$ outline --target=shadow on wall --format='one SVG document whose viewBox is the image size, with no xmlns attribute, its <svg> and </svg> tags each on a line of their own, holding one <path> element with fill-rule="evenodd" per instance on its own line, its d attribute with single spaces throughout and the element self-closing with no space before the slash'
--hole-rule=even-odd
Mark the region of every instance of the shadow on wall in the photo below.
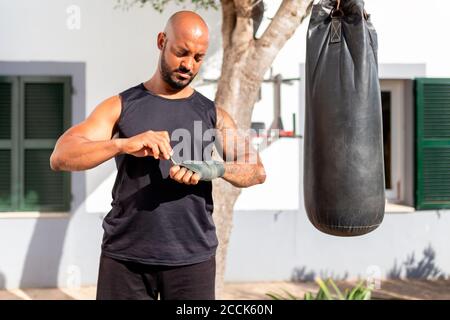
<svg viewBox="0 0 450 320">
<path fill-rule="evenodd" d="M 416 279 L 437 280 L 441 280 L 449 277 L 436 265 L 435 259 L 436 257 L 436 253 L 431 244 L 423 250 L 423 257 L 419 260 L 416 259 L 414 252 L 410 254 L 404 262 L 400 264 L 395 263 L 391 270 L 387 274 L 388 278 L 395 279 Z"/>
<path fill-rule="evenodd" d="M 58 282 L 58 275 L 66 233 L 69 224 L 70 218 L 63 218 L 59 219 L 37 219 L 26 255 L 22 274 L 20 282 L 20 288 L 56 287 Z"/>
<path fill-rule="evenodd" d="M 58 278 L 61 261 L 67 230 L 71 221 L 75 218 L 75 214 L 79 211 L 86 197 L 85 182 L 86 172 L 79 172 L 77 173 L 72 173 L 72 193 L 77 195 L 71 203 L 70 217 L 66 218 L 41 218 L 37 219 L 26 255 L 20 283 L 20 288 L 58 287 Z"/>
<path fill-rule="evenodd" d="M 423 251 L 421 260 L 417 259 L 414 252 L 409 255 L 404 262 L 399 264 L 395 261 L 394 265 L 387 273 L 386 277 L 389 279 L 412 279 L 435 280 L 449 279 L 449 275 L 444 273 L 437 265 L 435 260 L 436 258 L 436 252 L 430 244 Z M 291 277 L 291 281 L 298 282 L 309 282 L 314 281 L 317 276 L 321 277 L 323 279 L 331 278 L 338 281 L 343 281 L 348 279 L 348 272 L 341 276 L 335 274 L 326 270 L 317 273 L 313 271 L 308 271 L 304 266 L 295 268 Z"/>
<path fill-rule="evenodd" d="M 296 282 L 310 282 L 314 281 L 316 277 L 319 277 L 323 279 L 331 278 L 334 280 L 338 281 L 342 281 L 347 280 L 348 276 L 348 272 L 345 272 L 344 275 L 340 276 L 341 275 L 335 275 L 334 272 L 330 272 L 327 270 L 322 270 L 317 274 L 316 272 L 312 271 L 308 271 L 307 272 L 306 267 L 296 267 L 293 272 L 291 277 L 291 281 Z"/>
</svg>

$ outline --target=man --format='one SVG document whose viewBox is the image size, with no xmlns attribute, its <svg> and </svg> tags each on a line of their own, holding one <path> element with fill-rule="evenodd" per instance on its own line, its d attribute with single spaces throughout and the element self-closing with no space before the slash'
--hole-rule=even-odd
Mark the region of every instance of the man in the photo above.
<svg viewBox="0 0 450 320">
<path fill-rule="evenodd" d="M 60 137 L 50 159 L 52 170 L 78 171 L 93 168 L 114 157 L 118 168 L 117 176 L 112 192 L 112 208 L 103 221 L 104 232 L 97 288 L 97 299 L 159 299 L 208 299 L 215 299 L 215 254 L 218 243 L 213 218 L 212 179 L 222 178 L 237 187 L 247 187 L 265 182 L 265 171 L 257 153 L 254 162 L 248 161 L 252 153 L 248 139 L 240 137 L 233 119 L 221 108 L 189 86 L 199 70 L 208 47 L 209 38 L 207 25 L 195 12 L 180 11 L 170 18 L 164 31 L 158 34 L 157 45 L 160 52 L 158 67 L 151 79 L 106 100 L 97 106 L 85 121 L 71 128 Z M 226 162 L 211 160 L 207 141 L 197 138 L 199 123 L 203 136 L 211 129 L 218 131 L 215 143 Z M 184 146 L 194 148 L 194 157 L 190 150 L 182 149 L 183 155 L 175 154 L 174 142 L 170 138 L 176 139 L 180 130 L 195 137 L 185 140 Z M 244 152 L 240 152 L 233 142 L 245 141 Z"/>
</svg>

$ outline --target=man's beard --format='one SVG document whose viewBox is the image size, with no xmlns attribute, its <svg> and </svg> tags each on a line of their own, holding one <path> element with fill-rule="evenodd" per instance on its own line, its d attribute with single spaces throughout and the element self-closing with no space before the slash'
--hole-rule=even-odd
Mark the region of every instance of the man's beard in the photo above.
<svg viewBox="0 0 450 320">
<path fill-rule="evenodd" d="M 184 88 L 190 84 L 195 77 L 196 75 L 197 74 L 193 75 L 192 72 L 182 69 L 177 69 L 173 71 L 171 71 L 165 60 L 165 48 L 162 53 L 161 60 L 161 71 L 162 79 L 172 88 L 176 90 L 180 90 Z M 188 79 L 184 79 L 182 80 L 177 77 L 176 72 L 179 72 L 190 76 L 190 78 Z"/>
</svg>

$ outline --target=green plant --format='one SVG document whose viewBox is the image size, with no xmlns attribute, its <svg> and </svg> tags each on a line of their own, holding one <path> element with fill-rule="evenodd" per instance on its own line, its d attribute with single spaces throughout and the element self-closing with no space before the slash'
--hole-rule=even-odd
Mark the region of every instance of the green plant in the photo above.
<svg viewBox="0 0 450 320">
<path fill-rule="evenodd" d="M 344 293 L 340 290 L 332 279 L 328 279 L 325 283 L 322 279 L 318 278 L 314 281 L 319 285 L 319 290 L 315 296 L 312 292 L 307 292 L 304 296 L 304 300 L 371 300 L 372 288 L 363 286 L 363 281 L 359 282 L 356 286 L 350 289 L 346 289 Z M 295 296 L 287 291 L 283 289 L 286 296 L 271 292 L 265 294 L 275 300 L 300 300 L 300 298 Z M 335 293 L 334 296 L 328 286 L 331 286 Z"/>
</svg>

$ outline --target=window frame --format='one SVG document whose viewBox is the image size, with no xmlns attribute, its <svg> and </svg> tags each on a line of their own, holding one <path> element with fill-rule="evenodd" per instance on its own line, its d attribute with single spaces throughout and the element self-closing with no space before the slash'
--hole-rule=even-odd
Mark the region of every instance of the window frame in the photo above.
<svg viewBox="0 0 450 320">
<path fill-rule="evenodd" d="M 11 189 L 11 206 L 0 208 L 0 217 L 2 212 L 31 212 L 35 211 L 46 212 L 64 212 L 70 210 L 71 194 L 71 176 L 69 172 L 60 172 L 63 176 L 63 199 L 62 204 L 46 205 L 38 204 L 34 206 L 25 206 L 25 150 L 52 150 L 54 147 L 58 138 L 52 139 L 39 139 L 25 138 L 25 87 L 27 83 L 62 83 L 64 87 L 63 100 L 63 132 L 69 128 L 71 124 L 71 120 L 72 103 L 71 99 L 72 93 L 72 76 L 63 76 L 25 75 L 23 76 L 0 76 L 0 82 L 8 82 L 12 83 L 11 126 L 11 136 L 9 146 L 5 139 L 0 140 L 0 150 L 11 150 L 11 179 L 10 183 Z"/>
<path fill-rule="evenodd" d="M 380 83 L 381 91 L 390 93 L 391 131 L 391 189 L 386 189 L 385 192 L 387 200 L 392 203 L 403 203 L 405 200 L 405 173 L 404 171 L 406 154 L 404 148 L 406 142 L 405 131 L 405 103 L 404 98 L 405 86 L 404 81 L 400 80 L 385 79 L 381 79 Z"/>
</svg>

